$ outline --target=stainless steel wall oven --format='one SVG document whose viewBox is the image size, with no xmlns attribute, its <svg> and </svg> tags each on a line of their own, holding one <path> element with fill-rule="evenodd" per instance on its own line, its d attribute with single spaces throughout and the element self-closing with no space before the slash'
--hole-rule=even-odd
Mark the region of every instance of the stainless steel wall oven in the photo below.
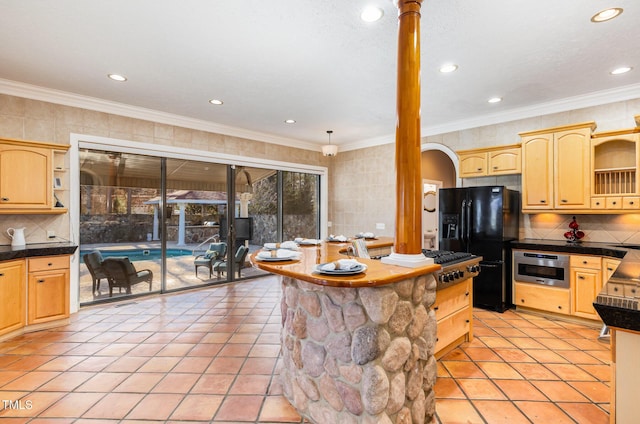
<svg viewBox="0 0 640 424">
<path fill-rule="evenodd" d="M 570 284 L 569 280 L 570 276 L 569 271 L 569 255 L 544 252 L 520 251 L 513 251 L 514 281 L 539 284 L 561 288 L 569 288 Z"/>
</svg>

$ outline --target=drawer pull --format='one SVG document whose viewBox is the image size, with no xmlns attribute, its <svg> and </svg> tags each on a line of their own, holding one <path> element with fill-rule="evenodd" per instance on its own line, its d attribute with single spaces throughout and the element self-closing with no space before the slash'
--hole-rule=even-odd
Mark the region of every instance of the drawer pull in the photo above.
<svg viewBox="0 0 640 424">
<path fill-rule="evenodd" d="M 632 294 L 635 294 L 636 293 L 636 289 L 634 288 L 632 288 L 631 291 Z"/>
<path fill-rule="evenodd" d="M 584 260 L 583 263 L 584 264 L 586 265 L 588 262 L 589 261 Z"/>
<path fill-rule="evenodd" d="M 566 203 L 569 202 L 565 199 L 562 199 L 561 201 L 562 203 Z"/>
<path fill-rule="evenodd" d="M 477 168 L 477 171 L 482 171 L 482 168 Z"/>
<path fill-rule="evenodd" d="M 436 311 L 439 310 L 439 307 L 437 306 L 433 308 L 435 312 Z"/>
<path fill-rule="evenodd" d="M 562 307 L 563 306 L 558 306 L 558 310 L 559 308 L 561 311 Z"/>
<path fill-rule="evenodd" d="M 582 280 L 586 279 L 585 278 L 584 276 L 579 276 L 578 278 Z"/>
<path fill-rule="evenodd" d="M 493 169 L 496 170 L 499 168 L 496 166 L 494 166 Z"/>
<path fill-rule="evenodd" d="M 612 204 L 615 205 L 618 203 L 615 201 L 613 201 Z"/>
<path fill-rule="evenodd" d="M 546 200 L 540 200 L 540 203 L 546 203 Z"/>
<path fill-rule="evenodd" d="M 469 323 L 470 323 L 470 320 L 468 319 L 464 322 Z"/>
<path fill-rule="evenodd" d="M 525 303 L 525 300 L 523 299 L 521 299 L 521 303 Z"/>
<path fill-rule="evenodd" d="M 471 293 L 467 292 L 466 291 L 465 296 L 469 296 L 469 294 Z"/>
<path fill-rule="evenodd" d="M 9 201 L 9 198 L 5 197 L 2 197 L 2 201 Z"/>
<path fill-rule="evenodd" d="M 599 206 L 600 204 L 600 202 L 596 202 L 596 206 Z"/>
<path fill-rule="evenodd" d="M 44 279 L 41 279 L 37 280 L 37 283 L 43 283 L 46 281 Z"/>
<path fill-rule="evenodd" d="M 630 201 L 629 204 L 632 205 L 634 204 L 634 201 Z"/>
<path fill-rule="evenodd" d="M 0 277 L 3 277 L 4 275 L 4 273 L 0 273 Z"/>
<path fill-rule="evenodd" d="M 609 271 L 613 271 L 613 268 L 607 267 L 608 272 Z"/>
<path fill-rule="evenodd" d="M 618 291 L 618 287 L 614 287 L 614 291 L 617 292 Z"/>
</svg>

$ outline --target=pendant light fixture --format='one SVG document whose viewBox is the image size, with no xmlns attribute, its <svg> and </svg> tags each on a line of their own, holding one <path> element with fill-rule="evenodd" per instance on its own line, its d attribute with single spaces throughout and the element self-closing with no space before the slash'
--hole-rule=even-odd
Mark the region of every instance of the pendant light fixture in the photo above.
<svg viewBox="0 0 640 424">
<path fill-rule="evenodd" d="M 332 145 L 331 142 L 331 135 L 333 132 L 332 130 L 328 130 L 326 131 L 329 136 L 329 144 L 327 145 L 322 146 L 322 151 L 323 155 L 329 157 L 336 156 L 338 151 L 338 146 L 336 145 Z"/>
</svg>

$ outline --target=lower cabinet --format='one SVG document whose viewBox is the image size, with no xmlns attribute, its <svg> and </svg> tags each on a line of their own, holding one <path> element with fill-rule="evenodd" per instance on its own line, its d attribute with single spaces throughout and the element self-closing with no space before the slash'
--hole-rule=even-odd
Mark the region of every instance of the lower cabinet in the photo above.
<svg viewBox="0 0 640 424">
<path fill-rule="evenodd" d="M 58 256 L 28 259 L 28 324 L 36 324 L 65 318 L 69 317 L 69 256 Z"/>
<path fill-rule="evenodd" d="M 549 287 L 543 285 L 515 282 L 514 285 L 514 304 L 519 307 L 523 307 L 551 312 L 567 315 L 570 313 L 570 290 L 561 288 Z"/>
<path fill-rule="evenodd" d="M 25 273 L 24 260 L 19 260 L 9 261 L 0 263 L 0 304 L 2 307 L 0 310 L 0 336 L 22 328 L 25 324 Z"/>
<path fill-rule="evenodd" d="M 59 324 L 55 321 L 68 320 L 70 314 L 69 289 L 69 279 L 70 255 L 30 258 L 0 262 L 0 340 L 30 331 L 34 331 L 52 327 Z"/>
<path fill-rule="evenodd" d="M 440 357 L 455 347 L 459 343 L 465 341 L 471 341 L 473 337 L 472 315 L 473 311 L 472 306 L 472 278 L 446 288 L 438 290 L 436 294 L 436 300 L 433 306 L 437 322 L 437 335 L 435 349 L 436 356 Z"/>
<path fill-rule="evenodd" d="M 570 280 L 572 296 L 571 309 L 571 314 L 579 317 L 598 320 L 599 316 L 593 307 L 593 303 L 602 288 L 602 258 L 594 256 L 570 255 Z"/>
</svg>

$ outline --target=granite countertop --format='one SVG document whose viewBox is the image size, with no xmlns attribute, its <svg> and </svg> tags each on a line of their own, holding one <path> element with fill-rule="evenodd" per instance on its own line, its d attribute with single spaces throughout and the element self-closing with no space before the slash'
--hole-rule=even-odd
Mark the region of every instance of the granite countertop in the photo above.
<svg viewBox="0 0 640 424">
<path fill-rule="evenodd" d="M 69 254 L 73 254 L 76 250 L 78 246 L 69 242 L 57 242 L 53 243 L 44 243 L 28 244 L 21 248 L 12 248 L 11 246 L 7 245 L 0 246 L 0 261 L 42 256 L 49 256 Z"/>
<path fill-rule="evenodd" d="M 625 244 L 590 242 L 585 242 L 575 243 L 559 240 L 527 239 L 516 240 L 511 242 L 512 249 L 527 249 L 543 251 L 561 252 L 579 254 L 588 254 L 601 256 L 605 256 L 622 259 L 630 248 L 623 245 Z"/>
</svg>

